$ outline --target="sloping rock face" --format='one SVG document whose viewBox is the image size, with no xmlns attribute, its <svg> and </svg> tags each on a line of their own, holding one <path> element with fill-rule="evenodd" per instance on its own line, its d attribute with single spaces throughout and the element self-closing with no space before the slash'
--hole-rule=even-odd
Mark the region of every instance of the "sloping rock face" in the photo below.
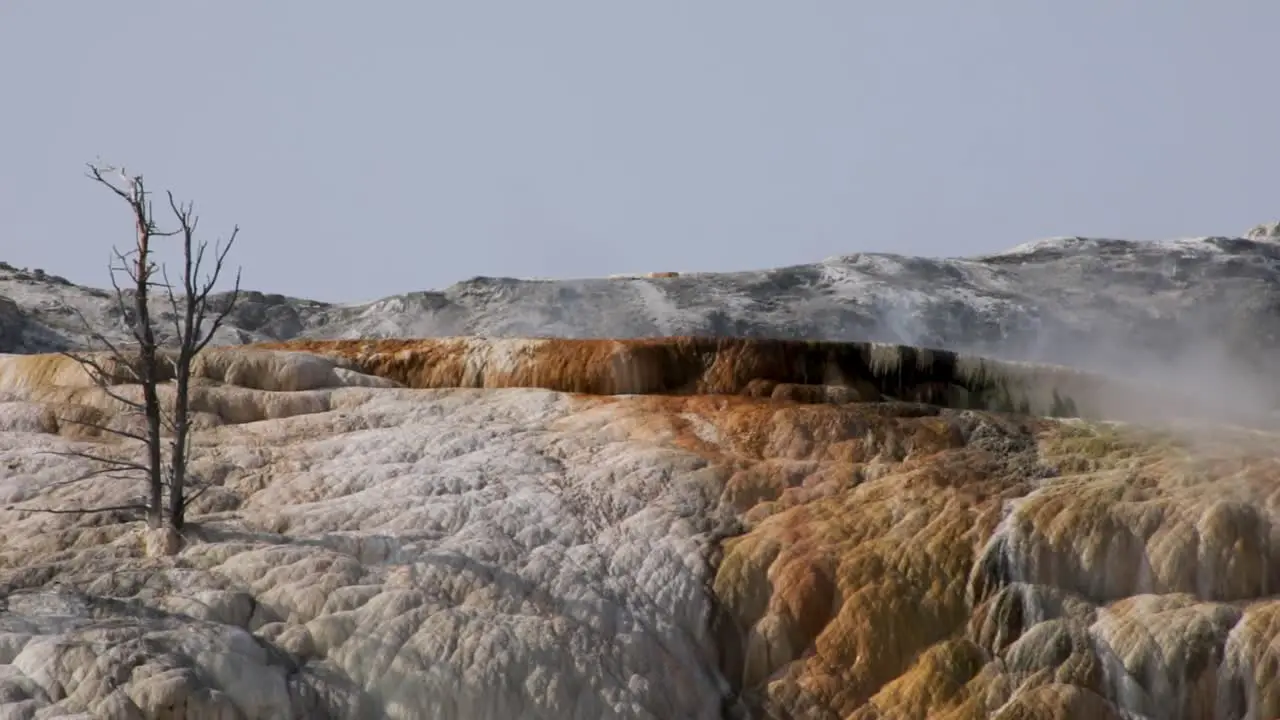
<svg viewBox="0 0 1280 720">
<path fill-rule="evenodd" d="M 475 718 L 1265 718 L 1280 715 L 1280 540 L 1275 529 L 1280 490 L 1275 433 L 1188 421 L 1157 428 L 1047 415 L 1070 404 L 1081 417 L 1107 411 L 1096 378 L 1066 371 L 874 345 L 671 340 L 583 342 L 454 340 L 310 344 L 211 351 L 197 363 L 195 470 L 207 486 L 172 554 L 122 511 L 80 516 L 32 511 L 125 505 L 142 493 L 138 481 L 101 477 L 73 483 L 93 463 L 51 451 L 137 457 L 136 448 L 73 420 L 133 428 L 136 420 L 62 356 L 0 356 L 0 709 L 14 717 Z"/>
<path fill-rule="evenodd" d="M 1236 237 L 1211 237 L 1157 242 L 1071 237 L 1035 241 L 995 255 L 967 258 L 925 258 L 869 253 L 832 257 L 820 262 L 759 271 L 726 273 L 656 273 L 652 276 L 561 280 L 528 280 L 478 277 L 438 291 L 409 293 L 358 304 L 336 305 L 255 292 L 246 294 L 215 341 L 229 344 L 309 338 L 427 337 L 461 335 L 497 337 L 633 338 L 678 335 L 884 341 L 1123 373 L 1173 363 L 1165 379 L 1212 371 L 1217 377 L 1270 376 L 1272 356 L 1280 349 L 1280 247 L 1269 223 Z M 116 340 L 125 334 L 110 294 L 0 263 L 0 298 L 8 297 L 27 322 L 22 333 L 0 334 L 0 352 L 42 352 L 80 346 L 85 341 L 77 311 Z M 153 308 L 168 307 L 161 298 Z"/>
</svg>

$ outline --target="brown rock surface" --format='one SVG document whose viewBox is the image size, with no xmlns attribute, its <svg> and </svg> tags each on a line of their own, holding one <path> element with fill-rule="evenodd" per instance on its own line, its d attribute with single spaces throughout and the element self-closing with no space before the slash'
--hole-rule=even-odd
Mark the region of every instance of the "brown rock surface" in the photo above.
<svg viewBox="0 0 1280 720">
<path fill-rule="evenodd" d="M 600 394 L 741 394 L 807 401 L 836 402 L 890 400 L 933 403 L 947 407 L 1014 411 L 1059 417 L 1146 418 L 1172 411 L 1240 415 L 1179 393 L 1169 387 L 1141 388 L 1102 376 L 1050 365 L 999 361 L 941 350 L 871 342 L 833 342 L 690 337 L 629 339 L 495 338 L 453 338 L 353 340 L 307 340 L 253 345 L 258 349 L 314 352 L 331 357 L 359 370 L 415 388 L 474 387 L 482 388 L 535 387 L 565 392 Z"/>
<path fill-rule="evenodd" d="M 1280 497 L 1280 436 L 1260 430 L 1183 423 L 1154 427 L 1042 417 L 1070 400 L 1083 415 L 1108 409 L 1104 381 L 1050 368 L 998 364 L 885 346 L 731 341 L 448 341 L 339 341 L 220 351 L 202 360 L 200 447 L 215 449 L 217 487 L 175 552 L 150 552 L 113 520 L 0 511 L 0 578 L 11 592 L 71 588 L 93 597 L 92 611 L 57 610 L 57 624 L 14 600 L 8 613 L 28 613 L 0 630 L 0 687 L 66 711 L 122 707 L 143 714 L 177 698 L 206 713 L 299 712 L 299 708 L 375 708 L 393 717 L 709 717 L 744 710 L 753 718 L 1269 718 L 1280 714 L 1280 537 L 1274 528 Z M 1 456 L 25 481 L 2 487 L 10 502 L 108 500 L 105 489 L 77 496 L 61 488 L 29 448 L 88 441 L 56 422 L 69 408 L 129 420 L 54 357 L 0 358 Z M 89 623 L 126 615 L 106 602 L 127 602 L 199 619 L 184 646 L 172 626 L 129 614 L 124 626 L 143 628 L 169 674 L 131 677 L 114 662 L 51 649 L 55 639 L 125 632 Z M 307 685 L 245 699 L 252 678 L 212 673 L 227 653 Z M 75 677 L 92 677 L 97 685 L 64 690 Z M 553 559 L 586 557 L 572 569 Z"/>
<path fill-rule="evenodd" d="M 775 717 L 862 718 L 1117 717 L 1120 710 L 1151 718 L 1274 717 L 1280 713 L 1280 540 L 1272 523 L 1280 497 L 1280 466 L 1271 443 L 1247 435 L 1208 441 L 1099 425 L 950 411 L 924 415 L 903 406 L 850 406 L 839 408 L 784 408 L 737 437 L 789 438 L 759 454 L 753 476 L 747 533 L 727 541 L 715 582 L 716 594 L 734 620 L 742 643 L 726 669 L 752 705 Z M 862 420 L 867 432 L 824 435 L 824 428 L 853 425 Z M 801 473 L 778 462 L 810 464 Z"/>
</svg>

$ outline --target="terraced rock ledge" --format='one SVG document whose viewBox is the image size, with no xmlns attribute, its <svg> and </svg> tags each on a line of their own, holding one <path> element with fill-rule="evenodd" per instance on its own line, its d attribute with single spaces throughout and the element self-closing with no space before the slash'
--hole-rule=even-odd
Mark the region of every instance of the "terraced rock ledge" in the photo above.
<svg viewBox="0 0 1280 720">
<path fill-rule="evenodd" d="M 138 422 L 62 355 L 0 356 L 0 717 L 197 718 L 1265 718 L 1280 715 L 1280 537 L 1276 531 L 1280 470 L 1268 421 L 1158 387 L 1143 388 L 1061 368 L 1006 363 L 905 346 L 722 339 L 582 340 L 445 338 L 431 340 L 305 341 L 209 350 L 197 363 L 195 468 L 209 483 L 176 554 L 156 553 L 146 532 L 122 514 L 67 515 L 31 511 L 119 504 L 142 491 L 136 481 L 103 479 L 67 485 L 88 464 L 47 452 L 83 448 L 128 456 L 136 449 L 65 420 L 70 417 L 128 426 Z"/>
</svg>

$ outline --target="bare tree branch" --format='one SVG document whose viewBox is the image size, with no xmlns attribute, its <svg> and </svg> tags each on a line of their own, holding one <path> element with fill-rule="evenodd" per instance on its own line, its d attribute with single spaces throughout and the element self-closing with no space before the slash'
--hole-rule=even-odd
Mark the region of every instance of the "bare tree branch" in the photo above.
<svg viewBox="0 0 1280 720">
<path fill-rule="evenodd" d="M 46 491 L 57 490 L 91 480 L 107 479 L 137 481 L 137 475 L 123 475 L 119 474 L 127 471 L 111 467 L 106 467 L 86 472 L 70 479 L 56 482 L 46 487 Z"/>
<path fill-rule="evenodd" d="M 72 360 L 91 370 L 90 376 L 95 386 L 110 398 L 125 405 L 130 408 L 139 411 L 145 410 L 145 406 L 120 394 L 114 390 L 114 384 L 109 381 L 114 378 L 111 373 L 101 366 L 99 362 L 90 357 L 80 356 L 70 351 L 62 351 L 58 353 Z M 127 358 L 120 358 L 119 361 L 127 360 Z M 140 379 L 135 382 L 141 383 Z"/>
<path fill-rule="evenodd" d="M 151 467 L 137 462 L 112 458 L 85 451 L 42 451 L 38 454 L 45 454 L 63 457 L 78 458 L 102 463 L 113 466 L 118 469 L 129 469 L 141 472 L 149 472 Z"/>
<path fill-rule="evenodd" d="M 85 318 L 78 308 L 72 307 L 74 313 L 81 322 L 90 339 L 102 343 L 115 358 L 122 361 L 128 357 L 102 333 L 94 330 L 91 323 Z M 137 382 L 142 380 L 131 363 L 123 363 L 133 373 L 133 377 Z M 117 289 L 117 298 L 124 294 Z M 65 350 L 62 355 L 70 355 Z M 94 369 L 101 370 L 100 366 Z"/>
<path fill-rule="evenodd" d="M 182 331 L 181 314 L 179 310 L 179 304 L 174 292 L 173 287 L 168 278 L 167 268 L 163 268 L 162 272 L 165 282 L 167 298 L 172 315 L 172 319 L 175 336 L 181 340 L 182 336 Z"/>
<path fill-rule="evenodd" d="M 212 339 L 217 331 L 223 326 L 225 320 L 234 308 L 239 297 L 241 275 L 240 271 L 237 271 L 233 289 L 230 293 L 229 299 L 221 310 L 214 317 L 210 325 L 208 333 L 202 341 L 195 347 L 194 352 L 197 353 L 202 351 Z"/>
<path fill-rule="evenodd" d="M 148 437 L 132 432 L 113 428 L 103 424 L 90 421 L 81 420 L 59 416 L 55 416 L 56 420 L 61 423 L 72 424 L 109 434 L 126 439 L 135 440 L 141 442 L 146 442 Z"/>
<path fill-rule="evenodd" d="M 111 170 L 116 168 L 108 167 L 100 168 L 92 164 L 88 164 L 89 171 L 86 175 L 108 188 L 114 193 L 126 201 L 132 203 L 134 202 L 134 196 L 133 192 L 127 193 L 119 188 L 114 184 L 104 178 L 101 174 L 102 170 Z M 123 175 L 123 169 L 120 169 L 121 174 Z"/>
<path fill-rule="evenodd" d="M 196 499 L 197 499 L 214 486 L 213 483 L 202 483 L 196 491 L 185 498 L 185 502 L 188 507 L 194 503 Z"/>
<path fill-rule="evenodd" d="M 214 267 L 208 279 L 198 291 L 193 284 L 189 286 L 192 294 L 197 298 L 198 307 L 196 321 L 197 329 L 202 325 L 207 316 L 209 297 L 216 281 L 223 269 L 226 257 L 234 244 L 239 232 L 238 224 L 233 230 L 225 246 L 216 243 L 214 253 Z M 208 332 L 194 349 L 195 354 L 203 350 L 221 327 L 238 302 L 241 284 L 241 271 L 237 270 L 232 290 L 228 292 L 227 300 L 213 318 Z M 197 257 L 202 259 L 208 243 L 201 242 Z"/>
<path fill-rule="evenodd" d="M 148 512 L 148 506 L 144 504 L 128 504 L 93 508 L 62 509 L 21 507 L 12 505 L 6 506 L 6 510 L 12 511 L 51 514 L 72 514 L 76 515 L 93 514 L 128 511 L 146 513 Z"/>
</svg>

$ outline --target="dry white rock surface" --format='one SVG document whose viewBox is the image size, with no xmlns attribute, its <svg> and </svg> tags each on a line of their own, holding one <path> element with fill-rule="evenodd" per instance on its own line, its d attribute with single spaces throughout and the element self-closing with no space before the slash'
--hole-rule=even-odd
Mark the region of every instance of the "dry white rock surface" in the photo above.
<svg viewBox="0 0 1280 720">
<path fill-rule="evenodd" d="M 708 718 L 719 717 L 725 692 L 712 639 L 708 557 L 718 529 L 717 491 L 702 460 L 658 442 L 624 400 L 601 404 L 542 390 L 413 390 L 372 386 L 389 384 L 311 356 L 277 354 L 268 374 L 230 373 L 246 387 L 203 386 L 204 427 L 195 433 L 196 471 L 214 486 L 197 501 L 188 530 L 172 556 L 156 549 L 168 542 L 114 516 L 34 513 L 21 508 L 63 509 L 125 503 L 143 493 L 137 479 L 66 483 L 91 463 L 48 453 L 105 447 L 50 419 L 73 406 L 109 408 L 106 398 L 64 368 L 35 372 L 33 357 L 0 356 L 0 677 L 0 718 L 104 717 L 115 718 Z M 266 376 L 296 378 L 286 390 L 255 389 Z"/>
</svg>

